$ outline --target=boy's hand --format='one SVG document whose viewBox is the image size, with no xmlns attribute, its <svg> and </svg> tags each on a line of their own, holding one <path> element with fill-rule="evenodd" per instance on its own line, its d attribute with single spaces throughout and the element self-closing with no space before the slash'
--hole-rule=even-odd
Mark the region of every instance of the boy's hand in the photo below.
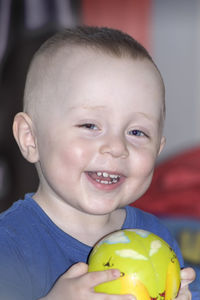
<svg viewBox="0 0 200 300">
<path fill-rule="evenodd" d="M 76 299 L 83 300 L 119 300 L 135 300 L 137 299 L 130 295 L 111 295 L 96 293 L 94 291 L 95 286 L 106 281 L 114 280 L 120 276 L 119 271 L 115 270 L 109 270 L 100 272 L 96 272 L 88 273 L 88 266 L 83 263 L 78 263 L 73 266 L 65 273 L 60 277 L 52 289 L 46 297 L 39 299 L 42 300 L 78 300 Z M 195 271 L 191 268 L 186 268 L 181 271 L 181 286 L 179 294 L 176 300 L 192 300 L 191 293 L 188 286 L 195 278 Z"/>
<path fill-rule="evenodd" d="M 88 266 L 83 263 L 78 263 L 73 265 L 70 269 L 59 278 L 52 289 L 46 297 L 39 299 L 42 300 L 78 300 L 76 299 L 83 300 L 135 300 L 137 299 L 130 295 L 111 295 L 99 293 L 94 293 L 94 287 L 99 284 L 108 281 L 114 280 L 120 276 L 120 272 L 117 270 L 108 270 L 100 272 L 94 272 L 88 273 Z"/>
<path fill-rule="evenodd" d="M 194 281 L 196 274 L 195 276 L 195 271 L 191 268 L 186 268 L 181 271 L 181 286 L 178 297 L 175 299 L 180 300 L 191 300 L 192 298 L 191 292 L 189 290 L 189 284 Z"/>
</svg>

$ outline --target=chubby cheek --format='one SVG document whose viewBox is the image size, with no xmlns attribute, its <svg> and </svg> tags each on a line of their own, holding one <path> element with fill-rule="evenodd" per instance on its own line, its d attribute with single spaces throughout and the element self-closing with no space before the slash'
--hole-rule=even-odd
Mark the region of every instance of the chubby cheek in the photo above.
<svg viewBox="0 0 200 300">
<path fill-rule="evenodd" d="M 54 167 L 56 170 L 57 176 L 62 183 L 62 181 L 66 182 L 66 177 L 71 180 L 79 178 L 87 166 L 90 160 L 91 154 L 89 150 L 88 152 L 88 146 L 84 143 L 70 142 L 65 146 L 59 147 L 56 152 L 55 150 L 53 162 L 54 160 Z"/>
<path fill-rule="evenodd" d="M 138 176 L 147 177 L 152 174 L 152 173 L 154 169 L 156 159 L 156 155 L 154 152 L 147 149 L 143 149 L 138 153 L 136 163 L 137 164 Z"/>
<path fill-rule="evenodd" d="M 148 188 L 151 182 L 153 174 L 155 164 L 156 156 L 155 152 L 150 150 L 151 149 L 140 149 L 140 151 L 136 151 L 132 156 L 132 158 L 130 164 L 131 171 L 130 172 L 130 176 L 131 178 L 129 187 L 131 190 L 131 184 L 132 186 L 132 190 L 134 186 L 137 191 L 137 197 L 140 197 Z"/>
</svg>

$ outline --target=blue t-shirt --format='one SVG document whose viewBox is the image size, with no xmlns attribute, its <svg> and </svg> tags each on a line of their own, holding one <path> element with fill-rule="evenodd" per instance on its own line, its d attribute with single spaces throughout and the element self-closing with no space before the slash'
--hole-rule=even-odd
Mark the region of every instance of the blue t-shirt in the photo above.
<svg viewBox="0 0 200 300">
<path fill-rule="evenodd" d="M 15 203 L 6 211 L 0 214 L 0 299 L 5 300 L 34 300 L 45 296 L 51 289 L 56 280 L 73 264 L 79 262 L 87 262 L 87 260 L 91 247 L 80 242 L 69 235 L 56 226 L 35 201 L 32 199 L 31 194 L 27 194 L 24 200 L 20 200 Z M 138 228 L 148 230 L 156 234 L 165 240 L 175 251 L 180 262 L 181 267 L 183 267 L 183 260 L 177 244 L 169 232 L 160 222 L 155 216 L 132 207 L 126 206 L 126 217 L 122 229 L 131 228 Z"/>
</svg>

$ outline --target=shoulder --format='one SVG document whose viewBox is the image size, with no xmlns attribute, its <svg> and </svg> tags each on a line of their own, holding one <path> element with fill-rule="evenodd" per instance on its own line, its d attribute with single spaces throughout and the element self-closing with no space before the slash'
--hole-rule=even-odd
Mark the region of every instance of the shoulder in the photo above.
<svg viewBox="0 0 200 300">
<path fill-rule="evenodd" d="M 31 240 L 31 236 L 28 228 L 31 223 L 31 211 L 29 208 L 30 204 L 26 202 L 28 202 L 26 196 L 25 200 L 19 200 L 14 203 L 9 209 L 0 214 L 0 247 L 5 250 L 5 254 L 10 255 L 14 255 L 13 252 L 17 252 L 19 248 L 25 249 L 25 241 L 28 236 Z M 3 249 L 0 253 L 0 258 L 3 255 Z"/>
<path fill-rule="evenodd" d="M 26 195 L 24 200 L 19 200 L 14 203 L 9 209 L 4 212 L 0 214 L 0 259 L 14 259 L 23 265 L 25 261 L 31 262 L 31 253 L 36 252 L 37 246 L 42 238 L 41 237 L 44 231 L 42 224 L 42 218 L 40 217 L 39 208 L 38 209 L 30 195 Z"/>
<path fill-rule="evenodd" d="M 32 214 L 31 207 L 32 206 L 31 199 L 29 202 L 29 196 L 27 195 L 24 200 L 19 200 L 13 203 L 13 205 L 8 209 L 0 214 L 0 236 L 1 236 L 6 232 L 8 238 L 12 236 L 13 239 L 15 237 L 14 236 L 21 237 L 24 232 L 27 226 L 30 222 L 32 218 Z"/>
<path fill-rule="evenodd" d="M 169 232 L 169 231 L 161 222 L 159 218 L 152 214 L 144 211 L 134 207 L 128 206 L 126 207 L 127 213 L 128 225 L 134 225 L 135 228 L 138 228 L 146 230 L 151 232 L 159 236 L 165 240 L 169 243 L 173 240 L 173 238 Z M 134 217 L 134 221 L 133 223 L 133 219 Z"/>
<path fill-rule="evenodd" d="M 20 293 L 19 297 L 12 297 L 8 299 L 24 299 L 21 294 L 25 295 L 25 299 L 31 298 L 30 295 L 36 295 L 32 298 L 37 299 L 47 292 L 56 279 L 53 268 L 56 269 L 57 258 L 55 255 L 56 244 L 55 239 L 51 238 L 52 234 L 51 234 L 47 223 L 45 223 L 42 213 L 35 203 L 31 196 L 26 196 L 24 200 L 20 200 L 15 203 L 6 211 L 0 214 L 0 280 L 0 290 L 6 293 L 9 291 L 14 294 Z M 64 262 L 63 260 L 62 272 L 64 272 Z"/>
<path fill-rule="evenodd" d="M 19 201 L 6 211 L 0 214 L 0 267 L 0 285 L 1 295 L 3 295 L 5 299 L 24 299 L 22 294 L 24 293 L 23 288 L 25 291 L 25 286 L 29 291 L 31 288 L 31 282 L 29 274 L 26 268 L 24 259 L 23 250 L 24 249 L 23 244 L 20 248 L 20 241 L 22 237 L 21 231 L 19 227 L 24 228 L 19 225 L 22 219 L 21 208 L 21 201 Z M 19 287 L 15 290 L 15 285 Z"/>
<path fill-rule="evenodd" d="M 139 228 L 151 231 L 156 234 L 160 229 L 166 231 L 167 229 L 161 222 L 159 218 L 152 214 L 144 211 L 140 209 L 130 206 L 126 206 L 127 218 L 127 220 L 129 224 L 134 224 L 138 228 Z"/>
</svg>

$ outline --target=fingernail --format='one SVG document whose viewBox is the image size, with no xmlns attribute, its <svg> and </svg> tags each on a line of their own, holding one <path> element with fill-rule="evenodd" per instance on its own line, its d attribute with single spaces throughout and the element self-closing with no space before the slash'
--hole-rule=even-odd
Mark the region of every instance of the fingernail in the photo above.
<svg viewBox="0 0 200 300">
<path fill-rule="evenodd" d="M 130 295 L 131 296 L 128 296 L 127 300 L 135 300 L 135 297 L 134 297 Z"/>
<path fill-rule="evenodd" d="M 116 269 L 113 269 L 112 272 L 113 277 L 116 278 L 120 277 L 120 271 Z"/>
</svg>

